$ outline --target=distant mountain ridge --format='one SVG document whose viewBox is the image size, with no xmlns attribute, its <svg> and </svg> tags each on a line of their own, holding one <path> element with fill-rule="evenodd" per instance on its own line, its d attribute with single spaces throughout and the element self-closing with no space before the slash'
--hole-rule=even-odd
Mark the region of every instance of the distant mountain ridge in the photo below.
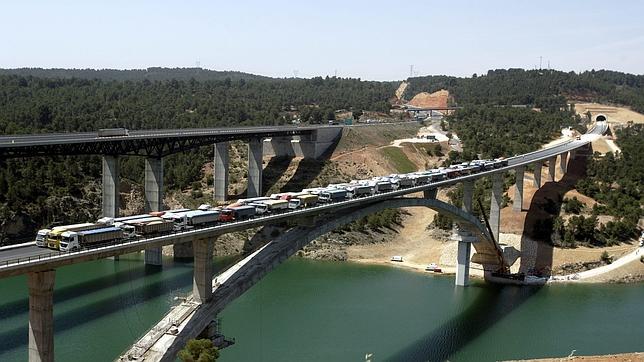
<svg viewBox="0 0 644 362">
<path fill-rule="evenodd" d="M 152 67 L 145 69 L 127 69 L 123 70 L 115 69 L 92 69 L 30 68 L 0 69 L 0 75 L 14 75 L 26 77 L 31 76 L 41 78 L 50 78 L 67 79 L 71 78 L 88 79 L 98 79 L 106 81 L 141 81 L 146 79 L 152 81 L 172 80 L 173 79 L 186 81 L 192 79 L 200 81 L 215 80 L 224 80 L 228 78 L 232 80 L 272 79 L 269 77 L 236 71 L 219 71 L 200 68 L 175 68 Z"/>
</svg>

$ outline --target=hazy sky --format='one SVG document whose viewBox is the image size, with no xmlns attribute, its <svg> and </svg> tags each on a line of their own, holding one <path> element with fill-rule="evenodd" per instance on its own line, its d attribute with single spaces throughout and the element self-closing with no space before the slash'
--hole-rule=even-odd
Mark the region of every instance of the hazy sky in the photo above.
<svg viewBox="0 0 644 362">
<path fill-rule="evenodd" d="M 431 74 L 468 75 L 485 72 L 489 69 L 514 67 L 531 68 L 539 65 L 539 57 L 543 56 L 543 65 L 562 70 L 608 69 L 640 74 L 644 73 L 644 1 L 576 1 L 564 0 L 520 1 L 415 1 L 353 1 L 349 0 L 289 1 L 274 0 L 262 1 L 118 1 L 45 1 L 13 0 L 3 1 L 0 19 L 0 68 L 28 67 L 99 68 L 193 67 L 198 64 L 204 68 L 219 70 L 235 70 L 277 77 L 333 75 L 379 80 L 397 80 L 409 77 L 411 64 L 419 75 Z"/>
</svg>

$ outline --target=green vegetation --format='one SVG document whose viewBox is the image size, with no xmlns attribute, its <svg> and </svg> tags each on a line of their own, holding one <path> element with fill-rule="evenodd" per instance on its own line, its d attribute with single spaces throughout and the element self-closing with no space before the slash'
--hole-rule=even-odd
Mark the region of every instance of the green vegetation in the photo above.
<svg viewBox="0 0 644 362">
<path fill-rule="evenodd" d="M 413 172 L 418 170 L 415 164 L 411 162 L 402 149 L 398 147 L 390 146 L 382 148 L 382 152 L 385 157 L 391 162 L 399 173 L 408 173 Z"/>
<path fill-rule="evenodd" d="M 546 110 L 558 110 L 566 107 L 566 98 L 582 99 L 599 102 L 611 102 L 629 105 L 639 112 L 644 112 L 644 75 L 636 75 L 604 70 L 593 70 L 580 73 L 549 70 L 498 69 L 488 71 L 486 75 L 477 76 L 476 74 L 469 78 L 461 78 L 450 76 L 432 76 L 409 78 L 409 85 L 405 93 L 412 95 L 422 91 L 432 92 L 442 89 L 447 89 L 456 101 L 456 105 L 523 105 L 532 106 Z"/>
<path fill-rule="evenodd" d="M 357 110 L 372 109 L 388 112 L 389 104 L 385 102 L 395 89 L 395 83 L 379 82 L 365 82 L 358 79 L 325 78 L 301 79 L 273 79 L 237 73 L 155 68 L 141 71 L 50 70 L 28 69 L 0 71 L 0 81 L 0 132 L 4 134 L 80 131 L 93 131 L 100 128 L 125 127 L 132 129 L 208 127 L 223 127 L 284 124 L 288 123 L 301 111 L 311 123 L 322 122 L 337 109 Z M 33 236 L 33 231 L 43 227 L 83 220 L 96 219 L 100 212 L 100 190 L 101 162 L 98 156 L 85 156 L 1 161 L 0 174 L 0 244 L 17 237 Z M 164 158 L 164 183 L 168 192 L 188 189 L 195 181 L 203 178 L 202 166 L 212 159 L 212 147 L 198 149 Z M 141 186 L 143 179 L 143 159 L 139 157 L 123 157 L 120 161 L 122 181 Z M 202 190 L 193 190 L 193 197 L 202 194 Z M 54 78 L 38 78 L 32 75 L 48 76 Z"/>
<path fill-rule="evenodd" d="M 384 228 L 392 229 L 396 226 L 402 226 L 404 211 L 397 209 L 386 209 L 366 216 L 346 226 L 338 231 L 342 231 L 346 232 L 351 231 L 355 231 L 365 233 L 368 231 L 380 231 Z"/>
<path fill-rule="evenodd" d="M 178 353 L 178 358 L 183 362 L 213 362 L 217 360 L 219 356 L 219 352 L 210 339 L 193 339 L 187 342 L 187 346 Z"/>
<path fill-rule="evenodd" d="M 538 112 L 523 108 L 509 108 L 473 106 L 456 111 L 454 115 L 449 117 L 449 129 L 457 134 L 463 143 L 463 152 L 461 157 L 464 161 L 479 158 L 495 158 L 503 156 L 511 156 L 536 150 L 541 146 L 560 134 L 561 129 L 565 127 L 579 127 L 581 132 L 586 130 L 580 126 L 582 119 L 569 110 L 562 111 Z"/>
<path fill-rule="evenodd" d="M 564 202 L 564 211 L 567 213 L 577 214 L 578 215 L 582 211 L 584 204 L 575 197 L 571 198 L 573 199 L 565 199 Z"/>
</svg>

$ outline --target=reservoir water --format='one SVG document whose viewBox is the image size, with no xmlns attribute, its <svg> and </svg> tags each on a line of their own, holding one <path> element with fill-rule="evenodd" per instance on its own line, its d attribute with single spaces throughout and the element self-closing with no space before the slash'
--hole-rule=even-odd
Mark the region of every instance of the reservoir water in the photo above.
<svg viewBox="0 0 644 362">
<path fill-rule="evenodd" d="M 568 355 L 573 349 L 580 355 L 644 351 L 644 284 L 616 285 L 562 285 L 539 288 L 499 287 L 476 282 L 468 288 L 454 288 L 452 278 L 412 272 L 390 267 L 302 260 L 295 257 L 276 269 L 230 306 L 219 316 L 223 333 L 236 339 L 236 345 L 222 351 L 220 361 L 363 361 L 366 353 L 373 353 L 373 361 L 486 361 Z M 174 301 L 175 296 L 185 295 L 191 289 L 192 265 L 165 259 L 163 269 L 144 267 L 141 254 L 123 255 L 119 261 L 103 260 L 65 267 L 57 270 L 54 300 L 56 361 L 111 361 L 165 314 Z M 0 361 L 25 361 L 27 357 L 27 295 L 26 278 L 22 276 L 0 280 Z M 214 266 L 221 267 L 226 260 L 219 260 Z"/>
</svg>

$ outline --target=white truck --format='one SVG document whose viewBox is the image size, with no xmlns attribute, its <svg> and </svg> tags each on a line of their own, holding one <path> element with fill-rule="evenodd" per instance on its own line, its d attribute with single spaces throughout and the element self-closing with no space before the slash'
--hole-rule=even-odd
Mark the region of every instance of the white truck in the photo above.
<svg viewBox="0 0 644 362">
<path fill-rule="evenodd" d="M 288 203 L 288 209 L 297 209 L 303 207 L 308 207 L 313 206 L 317 203 L 319 199 L 319 195 L 309 194 L 303 194 L 290 199 Z"/>
<path fill-rule="evenodd" d="M 70 251 L 74 251 L 94 245 L 109 244 L 122 240 L 124 237 L 124 233 L 122 229 L 117 227 L 109 227 L 77 232 L 73 231 L 67 231 L 62 234 L 62 238 L 60 244 L 60 250 L 65 252 Z"/>
<path fill-rule="evenodd" d="M 273 200 L 270 199 L 266 200 L 262 200 L 246 204 L 249 206 L 254 206 L 256 211 L 256 215 L 261 215 L 269 213 L 274 213 L 282 211 L 288 209 L 289 205 L 289 201 L 285 200 Z"/>
<path fill-rule="evenodd" d="M 174 222 L 174 230 L 179 231 L 191 229 L 195 227 L 208 225 L 211 224 L 215 224 L 219 220 L 220 212 L 219 210 L 204 211 L 200 210 L 194 210 L 180 213 L 174 213 L 163 215 L 164 219 L 171 220 Z"/>
</svg>

